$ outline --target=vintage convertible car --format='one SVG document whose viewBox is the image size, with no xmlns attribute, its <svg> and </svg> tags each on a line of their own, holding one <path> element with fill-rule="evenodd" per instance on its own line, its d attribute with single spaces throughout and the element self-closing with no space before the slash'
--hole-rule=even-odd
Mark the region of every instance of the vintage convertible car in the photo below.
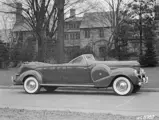
<svg viewBox="0 0 159 120">
<path fill-rule="evenodd" d="M 77 57 L 72 60 L 68 63 L 60 64 L 50 64 L 39 62 L 31 62 L 26 64 L 22 64 L 18 72 L 15 76 L 12 77 L 13 84 L 16 85 L 23 85 L 26 92 L 30 94 L 34 94 L 39 92 L 42 87 L 46 89 L 46 90 L 50 92 L 55 90 L 58 87 L 84 87 L 105 88 L 112 87 L 116 94 L 121 95 L 128 95 L 132 93 L 135 93 L 140 90 L 141 86 L 146 83 L 148 83 L 148 78 L 142 68 L 140 68 L 140 64 L 136 61 L 97 61 L 92 54 L 84 54 L 82 55 Z"/>
</svg>

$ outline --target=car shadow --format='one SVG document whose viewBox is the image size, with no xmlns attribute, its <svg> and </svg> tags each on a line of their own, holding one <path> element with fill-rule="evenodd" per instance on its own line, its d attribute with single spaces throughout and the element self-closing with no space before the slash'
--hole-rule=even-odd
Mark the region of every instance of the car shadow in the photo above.
<svg viewBox="0 0 159 120">
<path fill-rule="evenodd" d="M 37 94 L 29 94 L 32 95 L 56 95 L 54 94 L 59 95 L 101 95 L 99 96 L 104 95 L 117 96 L 114 92 L 115 91 L 95 91 L 91 90 L 87 91 L 82 90 L 78 91 L 80 90 L 57 90 L 59 89 L 56 90 L 52 92 L 48 92 L 44 90 L 42 90 Z M 23 90 L 20 90 L 19 92 L 18 90 L 18 94 L 23 94 L 24 95 L 25 94 L 30 95 Z"/>
<path fill-rule="evenodd" d="M 40 94 L 46 94 L 46 95 L 50 94 L 54 94 L 59 95 L 57 94 L 61 95 L 63 94 L 66 95 L 115 95 L 113 96 L 117 95 L 112 91 L 107 92 L 109 91 L 83 91 L 69 90 L 70 91 L 66 90 L 61 90 L 63 91 L 59 90 L 57 90 L 53 92 L 48 93 L 50 92 L 45 91 L 41 91 Z"/>
<path fill-rule="evenodd" d="M 112 90 L 105 90 L 107 89 L 103 90 L 98 90 L 100 91 L 96 90 L 97 91 L 91 90 L 76 90 L 74 89 L 70 90 L 72 89 L 67 90 L 66 88 L 66 90 L 64 89 L 62 90 L 58 89 L 52 92 L 47 92 L 47 91 L 43 89 L 37 94 L 29 94 L 32 95 L 55 95 L 53 94 L 58 95 L 98 95 L 102 96 L 100 95 L 106 96 L 104 95 L 111 96 L 120 96 L 118 95 Z M 133 93 L 129 95 L 131 96 L 137 96 L 143 94 L 139 92 L 140 93 Z M 23 90 L 24 91 L 20 91 L 17 93 L 24 94 L 30 95 L 27 93 Z M 124 97 L 126 96 L 121 96 Z"/>
</svg>

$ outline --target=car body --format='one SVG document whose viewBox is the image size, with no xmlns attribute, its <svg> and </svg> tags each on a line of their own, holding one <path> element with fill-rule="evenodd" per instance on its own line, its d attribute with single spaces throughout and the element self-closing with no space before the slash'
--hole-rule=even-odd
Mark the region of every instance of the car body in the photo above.
<svg viewBox="0 0 159 120">
<path fill-rule="evenodd" d="M 119 95 L 129 95 L 130 93 L 139 91 L 139 90 L 143 84 L 148 83 L 148 78 L 146 74 L 137 61 L 101 61 L 95 60 L 94 56 L 91 54 L 84 54 L 75 58 L 69 62 L 68 63 L 60 64 L 51 64 L 39 62 L 32 62 L 24 64 L 22 64 L 18 71 L 16 75 L 12 77 L 13 84 L 16 85 L 24 85 L 24 88 L 27 93 L 38 93 L 41 87 L 43 87 L 48 91 L 52 91 L 56 89 L 58 87 L 85 87 L 104 88 L 113 87 L 114 91 Z"/>
</svg>

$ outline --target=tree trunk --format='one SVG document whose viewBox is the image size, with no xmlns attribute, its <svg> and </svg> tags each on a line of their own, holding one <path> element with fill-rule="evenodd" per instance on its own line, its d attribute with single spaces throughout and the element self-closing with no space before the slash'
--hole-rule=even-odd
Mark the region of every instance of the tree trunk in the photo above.
<svg viewBox="0 0 159 120">
<path fill-rule="evenodd" d="M 57 4 L 58 12 L 58 37 L 57 35 L 58 39 L 57 37 L 58 41 L 57 44 L 59 45 L 57 45 L 59 50 L 58 63 L 63 63 L 64 61 L 64 1 L 66 0 L 56 0 Z"/>
<path fill-rule="evenodd" d="M 37 40 L 38 44 L 38 49 L 37 60 L 40 62 L 44 62 L 44 41 L 46 37 L 45 36 L 45 32 L 40 32 L 40 35 L 38 35 L 38 42 Z"/>
</svg>

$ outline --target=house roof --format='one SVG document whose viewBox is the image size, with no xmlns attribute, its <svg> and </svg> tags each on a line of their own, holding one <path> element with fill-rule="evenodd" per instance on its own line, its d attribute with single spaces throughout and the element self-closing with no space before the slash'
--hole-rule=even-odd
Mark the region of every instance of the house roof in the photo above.
<svg viewBox="0 0 159 120">
<path fill-rule="evenodd" d="M 71 18 L 66 18 L 65 22 L 74 21 L 82 21 L 83 17 L 69 17 Z"/>
<path fill-rule="evenodd" d="M 12 31 L 14 32 L 19 31 L 31 31 L 32 29 L 29 25 L 26 20 L 22 20 L 24 21 L 18 22 L 15 23 Z"/>
<path fill-rule="evenodd" d="M 106 27 L 110 27 L 111 25 L 110 20 L 109 22 L 110 14 L 109 13 L 111 12 L 92 12 L 90 13 L 85 13 L 81 24 L 80 28 L 91 28 Z"/>
<path fill-rule="evenodd" d="M 81 21 L 80 29 L 81 28 L 91 28 L 106 27 L 110 27 L 111 25 L 109 18 L 110 18 L 110 14 L 109 13 L 111 12 L 92 12 L 90 13 L 85 13 L 83 17 L 74 17 L 66 19 L 65 22 L 74 21 Z M 26 20 L 22 20 L 21 22 L 16 22 L 12 30 L 13 32 L 20 31 L 30 31 L 33 29 L 28 25 Z"/>
</svg>

